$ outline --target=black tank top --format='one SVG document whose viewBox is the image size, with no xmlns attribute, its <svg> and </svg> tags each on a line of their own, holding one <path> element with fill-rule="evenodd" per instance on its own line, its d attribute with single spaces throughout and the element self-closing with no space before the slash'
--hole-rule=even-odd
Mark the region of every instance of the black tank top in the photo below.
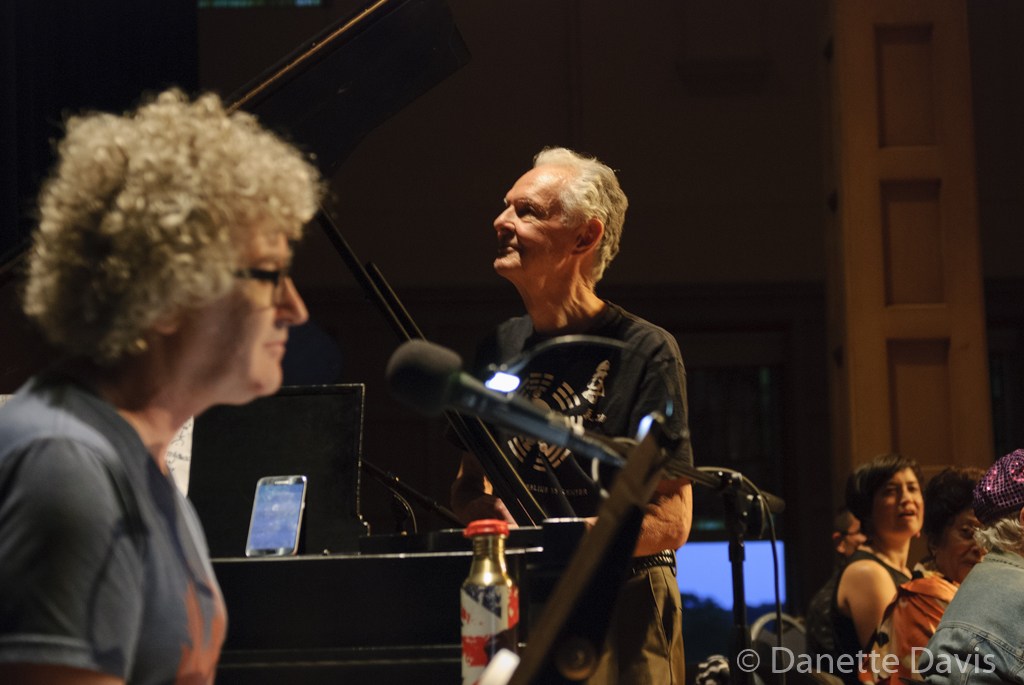
<svg viewBox="0 0 1024 685">
<path fill-rule="evenodd" d="M 849 654 L 855 659 L 858 651 L 863 651 L 864 647 L 860 644 L 855 625 L 852 619 L 842 614 L 838 607 L 838 590 L 842 577 L 841 573 L 833 594 L 831 606 L 835 638 L 835 647 L 833 656 L 837 659 L 841 654 Z M 888 572 L 896 587 L 908 582 L 910 578 L 903 573 L 889 566 L 873 554 L 862 550 L 858 550 L 849 556 L 842 573 L 854 562 L 867 559 L 877 562 Z M 845 674 L 836 669 L 834 674 L 844 680 L 848 685 L 858 685 L 859 681 L 855 667 L 851 673 Z"/>
</svg>

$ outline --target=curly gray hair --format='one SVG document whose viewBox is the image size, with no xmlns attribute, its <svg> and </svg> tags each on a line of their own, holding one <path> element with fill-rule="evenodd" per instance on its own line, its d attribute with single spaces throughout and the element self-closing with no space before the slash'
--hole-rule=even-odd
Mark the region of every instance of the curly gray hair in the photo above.
<svg viewBox="0 0 1024 685">
<path fill-rule="evenodd" d="M 38 323 L 50 342 L 72 355 L 107 364 L 146 348 L 141 334 L 165 313 L 206 303 L 225 295 L 232 286 L 240 255 L 253 228 L 297 240 L 317 209 L 322 190 L 318 171 L 292 146 L 261 127 L 253 116 L 242 112 L 227 115 L 217 95 L 206 94 L 193 101 L 174 88 L 123 116 L 101 113 L 69 118 L 66 136 L 58 146 L 59 161 L 40 195 L 40 221 L 30 256 L 28 279 L 23 292 L 23 311 Z"/>
<path fill-rule="evenodd" d="M 628 201 L 612 169 L 595 158 L 584 156 L 566 148 L 548 147 L 534 157 L 534 167 L 545 165 L 557 165 L 571 168 L 576 174 L 561 187 L 560 200 L 565 218 L 572 225 L 578 225 L 592 218 L 600 219 L 604 227 L 604 234 L 598 247 L 592 273 L 593 282 L 597 283 L 602 278 L 604 270 L 618 252 Z"/>
<path fill-rule="evenodd" d="M 979 547 L 987 551 L 997 547 L 1005 551 L 1009 551 L 1024 556 L 1024 529 L 1020 521 L 1020 512 L 1018 511 L 997 520 L 975 532 L 974 538 Z"/>
</svg>

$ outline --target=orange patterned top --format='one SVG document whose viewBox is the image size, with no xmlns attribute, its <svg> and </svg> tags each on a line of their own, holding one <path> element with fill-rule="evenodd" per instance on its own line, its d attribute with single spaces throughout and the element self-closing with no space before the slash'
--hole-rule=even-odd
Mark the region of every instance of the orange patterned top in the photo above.
<svg viewBox="0 0 1024 685">
<path fill-rule="evenodd" d="M 911 581 L 898 587 L 896 599 L 886 608 L 881 622 L 875 634 L 872 650 L 860 674 L 861 681 L 878 683 L 882 685 L 901 685 L 899 678 L 923 680 L 917 668 L 922 649 L 927 645 L 959 585 L 948 580 L 938 572 L 925 570 L 922 578 L 916 573 Z"/>
</svg>

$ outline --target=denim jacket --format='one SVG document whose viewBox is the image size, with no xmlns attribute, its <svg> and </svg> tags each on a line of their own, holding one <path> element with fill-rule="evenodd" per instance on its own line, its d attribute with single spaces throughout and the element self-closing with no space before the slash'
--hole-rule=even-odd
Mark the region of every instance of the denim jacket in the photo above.
<svg viewBox="0 0 1024 685">
<path fill-rule="evenodd" d="M 927 648 L 928 652 L 920 655 L 918 664 L 929 685 L 980 685 L 1010 683 L 1024 684 L 1024 557 L 995 548 L 969 573 L 946 610 Z"/>
</svg>

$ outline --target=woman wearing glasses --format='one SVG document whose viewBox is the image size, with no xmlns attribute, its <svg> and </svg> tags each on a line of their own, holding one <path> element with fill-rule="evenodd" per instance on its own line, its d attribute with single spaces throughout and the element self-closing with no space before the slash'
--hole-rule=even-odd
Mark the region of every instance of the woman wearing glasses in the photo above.
<svg viewBox="0 0 1024 685">
<path fill-rule="evenodd" d="M 228 116 L 215 95 L 190 101 L 178 91 L 168 91 L 126 116 L 99 114 L 72 118 L 59 148 L 59 161 L 40 198 L 40 218 L 24 292 L 24 311 L 66 357 L 60 365 L 30 380 L 0 411 L 0 683 L 102 684 L 211 683 L 226 630 L 226 615 L 197 515 L 169 477 L 164 451 L 182 423 L 215 404 L 241 404 L 278 390 L 289 327 L 303 323 L 309 316 L 287 273 L 291 247 L 316 209 L 321 187 L 316 170 L 294 149 L 241 113 Z"/>
<path fill-rule="evenodd" d="M 897 597 L 886 610 L 876 635 L 870 664 L 875 680 L 899 685 L 899 678 L 922 680 L 918 662 L 953 596 L 972 568 L 981 561 L 985 553 L 975 542 L 974 534 L 980 525 L 974 513 L 972 501 L 974 489 L 983 472 L 979 469 L 953 467 L 942 471 L 929 482 L 925 492 L 925 514 L 923 530 L 927 537 L 930 556 L 915 568 L 912 580 L 897 588 Z"/>
</svg>

